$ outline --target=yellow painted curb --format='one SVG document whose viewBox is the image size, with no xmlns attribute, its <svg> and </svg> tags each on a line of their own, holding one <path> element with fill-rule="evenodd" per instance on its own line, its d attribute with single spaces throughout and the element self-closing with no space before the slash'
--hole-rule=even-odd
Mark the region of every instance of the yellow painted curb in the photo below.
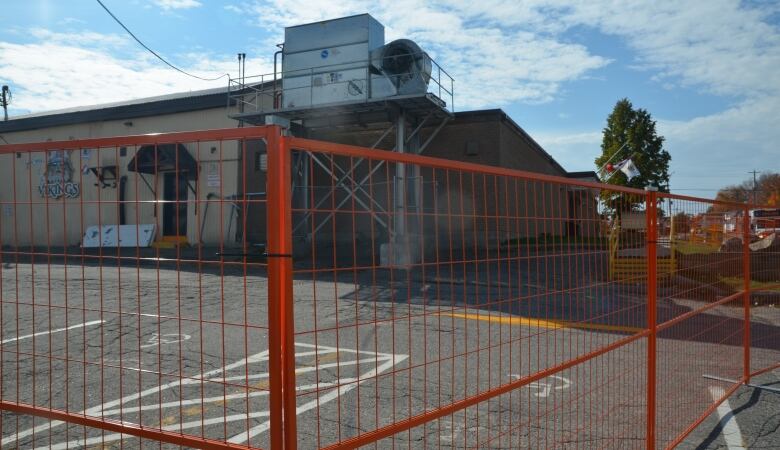
<svg viewBox="0 0 780 450">
<path fill-rule="evenodd" d="M 570 328 L 590 330 L 634 333 L 643 332 L 644 328 L 603 324 L 580 322 L 574 322 L 520 317 L 498 316 L 494 316 L 485 314 L 463 313 L 439 313 L 440 315 L 463 319 L 485 321 L 510 325 L 520 325 L 554 329 L 565 328 Z"/>
</svg>

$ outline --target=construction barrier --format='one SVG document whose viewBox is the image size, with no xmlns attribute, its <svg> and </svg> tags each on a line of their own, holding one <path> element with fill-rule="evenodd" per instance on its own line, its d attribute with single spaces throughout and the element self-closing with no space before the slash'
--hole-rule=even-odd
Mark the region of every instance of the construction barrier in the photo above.
<svg viewBox="0 0 780 450">
<path fill-rule="evenodd" d="M 277 126 L 217 130 L 0 146 L 0 321 L 3 333 L 0 348 L 0 428 L 3 448 L 142 447 L 168 445 L 201 448 L 510 448 L 668 448 L 698 438 L 704 420 L 742 385 L 780 368 L 780 315 L 774 307 L 780 284 L 775 246 L 751 246 L 750 227 L 717 248 L 673 223 L 721 210 L 747 211 L 747 206 L 461 162 L 288 137 Z"/>
<path fill-rule="evenodd" d="M 621 217 L 615 217 L 609 231 L 609 279 L 614 280 L 620 280 L 633 281 L 644 278 L 649 266 L 644 246 L 639 248 L 621 248 L 620 231 L 631 230 L 643 231 L 646 225 L 645 212 L 638 213 L 628 210 L 624 215 L 632 215 L 642 220 L 630 220 L 632 226 L 625 228 L 621 228 Z M 675 247 L 676 235 L 674 224 L 674 217 L 669 217 L 668 237 L 665 241 L 666 245 L 665 254 L 658 257 L 655 262 L 657 276 L 666 277 L 676 272 L 676 251 Z M 659 239 L 666 236 L 660 236 L 666 233 L 660 232 Z"/>
</svg>

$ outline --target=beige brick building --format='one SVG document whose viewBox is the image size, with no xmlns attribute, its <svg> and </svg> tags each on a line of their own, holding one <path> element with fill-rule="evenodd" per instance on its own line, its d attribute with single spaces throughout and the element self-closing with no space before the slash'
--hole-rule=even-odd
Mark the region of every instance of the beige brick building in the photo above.
<svg viewBox="0 0 780 450">
<path fill-rule="evenodd" d="M 8 153 L 0 155 L 0 201 L 2 205 L 0 234 L 4 246 L 79 246 L 86 228 L 97 225 L 154 224 L 157 230 L 156 241 L 169 236 L 194 246 L 235 246 L 245 241 L 262 244 L 265 240 L 265 214 L 262 196 L 265 190 L 264 142 L 247 142 L 243 148 L 235 141 L 219 143 L 181 143 L 181 161 L 188 157 L 189 173 L 161 165 L 154 174 L 129 170 L 141 147 L 66 150 L 53 157 L 52 152 Z M 235 105 L 226 106 L 226 89 L 215 89 L 16 117 L 0 124 L 0 135 L 10 144 L 237 127 L 239 122 L 228 117 L 238 111 Z M 595 180 L 595 173 L 569 173 L 501 109 L 457 112 L 430 141 L 422 155 L 476 163 L 557 176 Z M 487 239 L 544 235 L 571 235 L 596 226 L 596 204 L 593 192 L 568 186 L 528 181 L 510 183 L 499 177 L 479 189 L 479 195 L 492 200 L 465 206 L 473 214 L 525 217 L 522 228 L 500 220 Z M 417 211 L 445 213 L 442 199 L 450 198 L 450 204 L 470 203 L 475 195 L 470 186 L 454 188 L 455 182 L 446 183 L 444 177 L 424 168 L 416 172 L 421 181 L 423 202 Z M 293 127 L 293 132 L 311 138 L 364 146 L 373 145 L 389 124 L 377 123 L 370 127 L 352 129 L 320 127 L 313 131 Z M 69 181 L 78 186 L 69 192 L 42 192 L 50 165 L 65 160 L 71 172 Z M 319 242 L 339 242 L 343 218 L 336 218 L 337 227 L 321 226 Z M 312 174 L 310 196 L 333 184 L 332 176 L 322 171 Z M 382 172 L 372 179 L 375 196 L 386 199 L 388 180 L 380 178 Z M 436 130 L 436 122 L 421 128 L 419 139 L 425 142 Z M 420 219 L 417 229 L 432 233 L 433 221 Z M 302 240 L 313 226 L 309 223 L 295 231 Z M 376 148 L 393 149 L 392 139 L 385 139 Z M 239 205 L 234 200 L 244 198 L 257 200 Z M 360 227 L 368 230 L 371 220 L 369 216 Z M 435 194 L 439 200 L 435 208 L 430 200 Z M 98 180 L 101 171 L 110 180 Z M 335 227 L 335 237 L 327 235 Z"/>
</svg>

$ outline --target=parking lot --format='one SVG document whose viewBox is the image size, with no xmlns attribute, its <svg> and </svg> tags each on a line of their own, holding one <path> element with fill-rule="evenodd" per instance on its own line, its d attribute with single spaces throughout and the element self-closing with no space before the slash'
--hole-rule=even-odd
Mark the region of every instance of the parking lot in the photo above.
<svg viewBox="0 0 780 450">
<path fill-rule="evenodd" d="M 780 393 L 749 387 L 741 387 L 712 414 L 677 448 L 684 449 L 736 449 L 740 448 L 759 449 L 769 449 L 776 448 L 780 439 Z M 752 379 L 752 383 L 776 389 L 780 388 L 780 369 Z M 722 395 L 722 389 L 716 385 L 710 388 L 713 396 Z"/>
<path fill-rule="evenodd" d="M 71 263 L 6 263 L 2 270 L 2 398 L 235 443 L 267 447 L 269 423 L 269 369 L 267 283 L 263 265 L 231 266 L 180 263 L 100 265 Z M 454 281 L 468 276 L 454 273 L 420 276 L 351 271 L 343 275 L 302 271 L 295 276 L 295 355 L 299 447 L 308 448 L 327 446 L 488 391 L 630 337 L 644 317 L 644 298 L 625 288 L 595 288 L 569 296 L 564 293 L 532 296 L 539 289 L 531 283 L 515 286 Z M 643 448 L 646 401 L 646 342 L 640 339 L 531 383 L 380 441 L 380 447 L 510 448 L 527 447 Z M 139 448 L 152 445 L 151 441 L 28 416 L 2 412 L 2 448 Z M 709 355 L 702 363 L 658 364 L 685 382 L 685 406 L 663 403 L 658 408 L 694 411 L 713 402 L 711 387 L 726 386 L 700 377 L 704 372 L 728 376 L 740 372 L 732 341 L 701 339 L 684 343 L 686 355 Z M 763 392 L 757 400 L 742 387 L 732 404 L 744 436 L 757 436 L 757 445 L 780 437 L 769 409 L 776 406 Z M 688 441 L 714 448 L 725 442 L 709 420 Z M 524 306 L 504 308 L 494 301 L 485 309 L 475 299 L 515 297 L 529 296 Z M 661 355 L 680 351 L 680 334 L 658 339 Z M 574 318 L 601 317 L 584 325 L 560 321 L 564 305 Z M 681 431 L 659 418 L 660 437 Z M 712 315 L 729 321 L 729 313 L 715 309 Z M 612 316 L 604 312 L 608 307 L 620 312 Z"/>
</svg>

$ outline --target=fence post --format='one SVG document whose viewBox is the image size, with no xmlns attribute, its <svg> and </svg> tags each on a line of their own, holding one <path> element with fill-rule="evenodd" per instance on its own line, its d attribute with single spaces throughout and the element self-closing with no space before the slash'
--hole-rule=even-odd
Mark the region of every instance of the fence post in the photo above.
<svg viewBox="0 0 780 450">
<path fill-rule="evenodd" d="M 295 357 L 292 300 L 292 245 L 291 212 L 291 171 L 290 150 L 280 128 L 275 126 L 269 128 L 267 139 L 267 239 L 266 254 L 268 263 L 269 367 L 271 442 L 271 449 L 295 449 L 297 443 L 296 427 Z"/>
<path fill-rule="evenodd" d="M 750 250 L 749 246 L 750 242 L 750 227 L 749 206 L 745 205 L 743 212 L 743 244 L 742 248 L 743 272 L 743 292 L 744 322 L 743 344 L 744 370 L 743 376 L 744 378 L 744 383 L 749 383 L 751 370 L 750 367 L 750 328 L 751 314 L 750 316 L 751 286 Z"/>
<path fill-rule="evenodd" d="M 648 338 L 647 355 L 648 360 L 647 369 L 647 413 L 646 448 L 650 450 L 655 449 L 656 407 L 656 361 L 657 357 L 656 348 L 657 324 L 657 234 L 657 191 L 646 191 L 646 236 L 647 258 L 647 326 L 650 331 Z"/>
</svg>

